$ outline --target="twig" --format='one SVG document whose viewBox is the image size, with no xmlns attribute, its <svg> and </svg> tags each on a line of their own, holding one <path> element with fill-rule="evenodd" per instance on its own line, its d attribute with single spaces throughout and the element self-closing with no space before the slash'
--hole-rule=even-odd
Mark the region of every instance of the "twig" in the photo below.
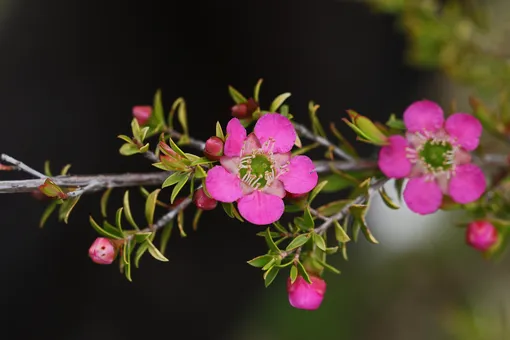
<svg viewBox="0 0 510 340">
<path fill-rule="evenodd" d="M 390 179 L 386 178 L 381 179 L 377 180 L 371 184 L 368 190 L 367 194 L 360 195 L 356 199 L 349 203 L 344 206 L 339 212 L 332 216 L 328 218 L 318 227 L 314 231 L 318 234 L 323 234 L 334 222 L 339 220 L 343 218 L 346 214 L 351 206 L 362 203 L 369 198 L 386 183 Z"/>
<path fill-rule="evenodd" d="M 202 141 L 188 136 L 188 138 L 187 136 L 188 142 L 183 145 L 188 145 L 192 147 L 201 151 L 205 150 L 205 142 Z M 179 132 L 172 129 L 168 129 L 167 131 L 173 139 L 174 138 L 179 139 L 183 137 L 183 134 Z"/>
<path fill-rule="evenodd" d="M 161 217 L 153 226 L 149 227 L 149 231 L 154 231 L 159 229 L 163 227 L 174 218 L 176 217 L 179 212 L 183 210 L 192 202 L 192 198 L 188 197 L 181 202 L 173 209 L 166 214 Z"/>
<path fill-rule="evenodd" d="M 155 163 L 159 162 L 159 160 L 155 153 L 151 151 L 148 151 L 143 154 L 145 158 L 146 158 L 152 162 Z"/>
<path fill-rule="evenodd" d="M 85 193 L 95 191 L 96 187 L 99 190 L 103 188 L 101 183 L 95 180 L 92 180 L 89 184 L 77 190 L 67 193 L 67 197 L 69 198 L 76 197 L 80 196 Z"/>
<path fill-rule="evenodd" d="M 376 161 L 373 161 L 361 159 L 362 160 L 346 161 L 314 161 L 316 172 L 321 173 L 331 172 L 331 168 L 338 170 L 346 171 L 355 170 L 362 170 L 375 168 L 378 166 Z"/>
<path fill-rule="evenodd" d="M 5 154 L 1 154 L 0 159 L 15 166 L 18 170 L 23 171 L 35 177 L 42 178 L 46 178 L 47 176 L 35 170 L 21 162 L 17 160 L 12 157 Z"/>
<path fill-rule="evenodd" d="M 316 135 L 306 127 L 298 123 L 293 122 L 294 126 L 297 132 L 304 137 L 308 139 L 316 142 L 323 146 L 327 147 L 332 149 L 333 153 L 344 160 L 353 162 L 356 160 L 352 156 L 345 152 L 325 138 L 320 136 Z"/>
</svg>

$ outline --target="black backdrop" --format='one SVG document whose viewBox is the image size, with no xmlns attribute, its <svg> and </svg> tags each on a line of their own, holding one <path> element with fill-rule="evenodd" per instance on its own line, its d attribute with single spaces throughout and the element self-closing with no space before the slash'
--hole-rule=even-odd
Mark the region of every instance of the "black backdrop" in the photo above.
<svg viewBox="0 0 510 340">
<path fill-rule="evenodd" d="M 71 173 L 79 174 L 108 172 L 151 171 L 150 164 L 141 157 L 122 157 L 116 152 L 121 142 L 114 136 L 129 132 L 131 106 L 151 103 L 156 88 L 161 88 L 166 109 L 178 95 L 187 99 L 193 135 L 203 139 L 214 133 L 214 122 L 228 122 L 231 103 L 226 86 L 230 83 L 246 94 L 260 77 L 264 78 L 262 100 L 266 105 L 278 94 L 289 90 L 292 111 L 298 119 L 306 119 L 307 100 L 313 99 L 320 104 L 323 121 L 340 121 L 345 109 L 353 108 L 372 117 L 401 111 L 410 100 L 418 74 L 402 66 L 404 41 L 395 31 L 392 18 L 372 14 L 364 4 L 345 1 L 233 1 L 112 1 L 14 0 L 2 2 L 0 33 L 0 150 L 40 169 L 46 159 L 50 159 L 55 171 L 67 163 L 72 163 Z M 233 222 L 219 210 L 207 213 L 199 231 L 182 240 L 175 233 L 168 251 L 169 263 L 160 263 L 147 257 L 133 274 L 134 282 L 129 284 L 114 266 L 97 266 L 87 256 L 87 249 L 96 236 L 86 221 L 89 213 L 99 217 L 98 194 L 84 198 L 66 225 L 52 219 L 42 231 L 37 226 L 44 205 L 27 195 L 2 195 L 0 199 L 2 248 L 1 285 L 1 331 L 7 339 L 30 338 L 77 339 L 131 339 L 187 333 L 184 338 L 221 339 L 258 296 L 265 293 L 259 272 L 244 263 L 265 249 L 263 241 L 255 237 L 256 227 Z M 22 178 L 21 174 L 0 174 L 0 178 Z M 113 199 L 112 207 L 120 206 L 119 193 Z"/>
</svg>

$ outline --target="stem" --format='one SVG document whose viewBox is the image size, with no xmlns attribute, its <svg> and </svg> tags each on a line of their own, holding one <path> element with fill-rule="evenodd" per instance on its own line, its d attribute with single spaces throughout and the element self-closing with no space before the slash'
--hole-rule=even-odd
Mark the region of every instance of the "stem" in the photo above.
<svg viewBox="0 0 510 340">
<path fill-rule="evenodd" d="M 199 150 L 202 151 L 205 149 L 205 142 L 202 141 L 191 137 L 188 137 L 188 143 L 183 145 L 189 145 L 194 148 Z M 179 132 L 172 129 L 168 129 L 167 131 L 172 138 L 174 138 L 178 139 L 182 138 L 183 134 Z"/>
<path fill-rule="evenodd" d="M 46 178 L 47 176 L 35 170 L 21 162 L 5 154 L 1 154 L 0 159 L 15 166 L 18 170 L 23 171 L 35 177 L 42 178 Z"/>
<path fill-rule="evenodd" d="M 361 170 L 377 168 L 378 166 L 376 161 L 365 160 L 361 159 L 362 160 L 346 161 L 314 161 L 316 172 L 321 173 L 331 172 L 332 168 L 338 170 L 344 171 L 357 170 Z"/>
<path fill-rule="evenodd" d="M 381 179 L 377 180 L 371 184 L 369 188 L 367 193 L 359 196 L 351 202 L 344 206 L 339 212 L 332 216 L 326 219 L 323 224 L 313 230 L 318 234 L 322 234 L 327 231 L 327 230 L 333 223 L 333 222 L 337 221 L 341 219 L 345 216 L 349 209 L 353 205 L 360 204 L 369 198 L 386 183 L 390 179 L 386 178 Z M 317 215 L 319 218 L 323 218 Z"/>
<path fill-rule="evenodd" d="M 314 134 L 314 133 L 304 126 L 298 123 L 293 122 L 295 129 L 299 134 L 308 139 L 316 142 L 319 144 L 328 148 L 331 148 L 334 154 L 343 159 L 350 162 L 355 162 L 355 159 L 350 155 L 345 152 L 325 138 Z"/>
</svg>

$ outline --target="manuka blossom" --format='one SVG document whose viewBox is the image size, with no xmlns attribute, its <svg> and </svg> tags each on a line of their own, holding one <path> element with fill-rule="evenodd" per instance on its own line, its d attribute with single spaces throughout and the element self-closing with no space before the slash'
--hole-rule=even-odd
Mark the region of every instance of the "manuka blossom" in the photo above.
<svg viewBox="0 0 510 340">
<path fill-rule="evenodd" d="M 290 152 L 296 140 L 296 132 L 290 120 L 284 116 L 274 113 L 268 113 L 259 118 L 254 128 L 254 132 L 248 135 L 245 129 L 237 118 L 231 119 L 227 126 L 227 136 L 224 147 L 224 155 L 220 160 L 221 166 L 216 166 L 209 170 L 206 179 L 206 189 L 215 200 L 222 202 L 237 202 L 240 214 L 248 221 L 254 224 L 261 225 L 271 224 L 279 219 L 284 211 L 284 204 L 283 199 L 287 192 L 294 194 L 301 194 L 309 192 L 317 185 L 318 177 L 311 159 L 305 156 L 292 156 Z"/>
<path fill-rule="evenodd" d="M 98 264 L 111 264 L 114 260 L 117 254 L 117 250 L 111 241 L 107 238 L 99 237 L 94 242 L 89 249 L 89 256 L 92 260 L 94 262 Z"/>
<path fill-rule="evenodd" d="M 326 289 L 326 282 L 319 277 L 311 275 L 310 274 L 311 284 L 307 283 L 300 275 L 292 284 L 289 277 L 287 281 L 287 288 L 289 303 L 295 308 L 307 310 L 315 310 L 319 308 L 323 300 Z"/>
<path fill-rule="evenodd" d="M 150 118 L 152 114 L 152 107 L 150 106 L 134 106 L 132 110 L 133 114 L 133 115 L 137 120 L 139 124 L 139 125 L 143 125 L 147 123 Z"/>
<path fill-rule="evenodd" d="M 472 202 L 481 197 L 486 187 L 485 177 L 481 169 L 472 163 L 469 152 L 477 148 L 482 131 L 481 123 L 474 117 L 465 113 L 454 113 L 445 121 L 443 111 L 436 103 L 426 100 L 422 100 L 411 104 L 404 113 L 403 118 L 407 130 L 406 137 L 395 135 L 388 137 L 388 144 L 380 150 L 378 163 L 381 170 L 387 177 L 396 178 L 410 178 L 403 193 L 404 200 L 409 208 L 413 211 L 420 214 L 429 214 L 438 210 L 442 204 L 443 194 L 448 195 L 457 203 L 464 204 Z"/>
<path fill-rule="evenodd" d="M 469 224 L 466 230 L 466 240 L 469 245 L 478 250 L 483 251 L 487 250 L 497 243 L 498 239 L 498 231 L 490 222 L 483 220 L 478 221 L 474 221 Z"/>
</svg>

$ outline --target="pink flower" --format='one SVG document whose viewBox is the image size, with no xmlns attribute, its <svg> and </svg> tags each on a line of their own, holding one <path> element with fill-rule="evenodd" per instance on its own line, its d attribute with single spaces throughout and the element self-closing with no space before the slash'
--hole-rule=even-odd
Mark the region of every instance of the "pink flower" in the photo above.
<svg viewBox="0 0 510 340">
<path fill-rule="evenodd" d="M 111 264 L 114 260 L 117 254 L 117 250 L 112 243 L 108 238 L 98 237 L 94 242 L 89 249 L 89 256 L 92 260 L 94 262 L 98 264 Z"/>
<path fill-rule="evenodd" d="M 254 224 L 261 225 L 271 224 L 280 218 L 284 210 L 284 204 L 283 199 L 287 191 L 294 194 L 307 193 L 317 185 L 318 177 L 314 165 L 310 158 L 303 156 L 292 157 L 290 152 L 296 140 L 296 132 L 290 120 L 284 116 L 274 113 L 268 113 L 259 118 L 254 128 L 254 133 L 248 134 L 237 118 L 231 119 L 227 126 L 227 136 L 224 147 L 224 156 L 220 159 L 221 165 L 213 167 L 207 174 L 206 183 L 207 190 L 214 199 L 221 202 L 232 202 L 237 201 L 240 214 L 248 221 Z"/>
<path fill-rule="evenodd" d="M 443 194 L 448 195 L 457 203 L 466 204 L 474 201 L 481 197 L 486 188 L 486 181 L 482 170 L 472 163 L 469 152 L 477 148 L 482 131 L 482 124 L 474 117 L 465 113 L 456 113 L 452 115 L 445 121 L 443 111 L 435 102 L 423 100 L 411 104 L 404 113 L 404 122 L 407 129 L 406 137 L 395 135 L 388 137 L 388 145 L 380 149 L 378 164 L 380 169 L 387 177 L 398 178 L 410 178 L 403 193 L 404 199 L 408 207 L 413 211 L 420 214 L 429 214 L 438 210 L 442 204 Z"/>
<path fill-rule="evenodd" d="M 498 240 L 498 233 L 496 228 L 492 224 L 487 221 L 480 220 L 478 221 L 474 221 L 469 224 L 466 230 L 466 240 L 469 245 L 476 249 L 481 251 L 485 251 L 492 247 Z"/>
<path fill-rule="evenodd" d="M 133 115 L 137 120 L 140 126 L 146 124 L 150 117 L 152 113 L 152 107 L 150 106 L 134 106 L 132 110 L 133 114 Z"/>
<path fill-rule="evenodd" d="M 307 310 L 315 310 L 319 308 L 322 302 L 326 289 L 326 282 L 318 277 L 310 275 L 310 277 L 312 284 L 307 283 L 304 278 L 299 275 L 293 284 L 289 278 L 287 282 L 287 288 L 289 303 L 295 308 Z"/>
</svg>

